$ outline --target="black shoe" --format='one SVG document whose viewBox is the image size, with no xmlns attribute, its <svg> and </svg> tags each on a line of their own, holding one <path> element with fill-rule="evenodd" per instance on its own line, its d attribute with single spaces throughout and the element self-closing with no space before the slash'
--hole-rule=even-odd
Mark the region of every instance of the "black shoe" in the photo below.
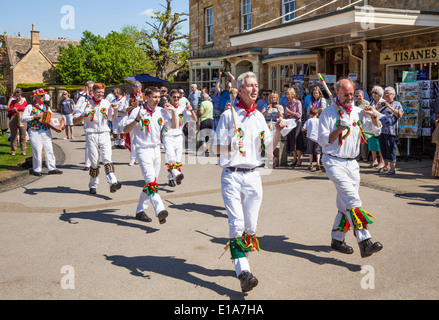
<svg viewBox="0 0 439 320">
<path fill-rule="evenodd" d="M 89 167 L 85 166 L 84 166 L 82 170 L 83 171 L 89 171 Z"/>
<path fill-rule="evenodd" d="M 97 189 L 95 188 L 90 188 L 89 193 L 94 195 L 95 194 L 97 193 Z"/>
<path fill-rule="evenodd" d="M 171 187 L 175 187 L 176 185 L 175 181 L 173 180 L 169 180 L 169 186 Z"/>
<path fill-rule="evenodd" d="M 144 211 L 140 211 L 142 212 L 136 213 L 136 217 L 134 217 L 138 220 L 145 222 L 150 222 L 153 220 L 149 217 L 148 217 Z"/>
<path fill-rule="evenodd" d="M 48 172 L 49 175 L 59 174 L 63 174 L 63 172 L 57 169 L 53 170 Z"/>
<path fill-rule="evenodd" d="M 121 189 L 121 185 L 122 186 L 120 182 L 117 182 L 113 184 L 110 187 L 110 193 L 115 193 L 117 190 Z"/>
<path fill-rule="evenodd" d="M 258 281 L 256 277 L 255 277 L 248 271 L 242 271 L 238 277 L 239 281 L 240 279 L 242 292 L 247 292 L 251 290 L 258 285 Z"/>
<path fill-rule="evenodd" d="M 177 185 L 180 185 L 182 180 L 184 179 L 184 175 L 182 173 L 180 174 L 176 177 L 176 181 Z"/>
<path fill-rule="evenodd" d="M 164 210 L 160 212 L 157 217 L 158 217 L 160 225 L 161 224 L 162 224 L 166 223 L 166 217 L 168 216 L 168 212 L 165 210 Z"/>
<path fill-rule="evenodd" d="M 361 256 L 363 258 L 370 256 L 374 253 L 378 252 L 384 248 L 380 242 L 376 242 L 374 243 L 370 240 L 372 239 L 368 239 L 360 242 L 359 243 L 359 244 Z"/>
<path fill-rule="evenodd" d="M 37 177 L 41 177 L 42 175 L 42 173 L 40 172 L 34 172 L 34 170 L 31 174 Z"/>
<path fill-rule="evenodd" d="M 331 244 L 331 248 L 332 248 L 342 253 L 347 254 L 351 254 L 354 252 L 353 248 L 349 246 L 344 242 L 333 239 L 332 238 Z"/>
</svg>

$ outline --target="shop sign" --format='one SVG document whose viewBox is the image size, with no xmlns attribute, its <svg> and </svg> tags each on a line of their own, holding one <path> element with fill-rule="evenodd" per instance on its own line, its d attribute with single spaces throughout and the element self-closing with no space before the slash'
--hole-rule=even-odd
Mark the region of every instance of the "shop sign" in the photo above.
<svg viewBox="0 0 439 320">
<path fill-rule="evenodd" d="M 191 68 L 206 68 L 217 67 L 221 67 L 223 66 L 223 62 L 221 61 L 202 61 L 198 62 L 191 62 L 190 65 Z"/>
<path fill-rule="evenodd" d="M 428 48 L 414 49 L 408 50 L 391 52 L 381 53 L 380 56 L 380 64 L 408 63 L 419 62 L 430 60 L 435 60 L 435 59 L 439 60 L 439 47 L 432 47 Z"/>
</svg>

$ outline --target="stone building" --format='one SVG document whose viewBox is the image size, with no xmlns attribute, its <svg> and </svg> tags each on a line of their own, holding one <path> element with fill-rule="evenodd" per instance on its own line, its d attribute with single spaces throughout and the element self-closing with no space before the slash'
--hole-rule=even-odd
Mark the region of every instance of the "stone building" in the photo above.
<svg viewBox="0 0 439 320">
<path fill-rule="evenodd" d="M 346 0 L 321 1 L 317 0 L 227 0 L 223 1 L 203 0 L 190 0 L 190 82 L 207 87 L 214 85 L 219 71 L 226 70 L 235 75 L 251 70 L 256 73 L 259 79 L 260 87 L 281 92 L 284 82 L 292 82 L 293 76 L 305 86 L 317 80 L 317 73 L 332 75 L 337 79 L 343 76 L 349 76 L 360 81 L 364 89 L 368 91 L 376 84 L 383 85 L 393 85 L 401 80 L 403 70 L 427 70 L 430 80 L 439 80 L 439 1 L 366 0 L 362 1 Z"/>
<path fill-rule="evenodd" d="M 7 95 L 11 95 L 18 83 L 54 83 L 54 69 L 57 64 L 57 59 L 60 52 L 59 47 L 68 47 L 69 44 L 75 45 L 79 45 L 81 41 L 60 39 L 40 39 L 39 32 L 35 30 L 35 25 L 32 24 L 31 37 L 5 36 L 6 48 L 6 55 L 3 60 L 3 69 L 4 79 L 7 80 Z"/>
</svg>

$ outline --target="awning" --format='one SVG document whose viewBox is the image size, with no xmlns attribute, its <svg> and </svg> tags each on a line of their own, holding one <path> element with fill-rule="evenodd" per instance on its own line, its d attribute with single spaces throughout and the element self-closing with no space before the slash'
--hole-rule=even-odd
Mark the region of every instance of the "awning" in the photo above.
<svg viewBox="0 0 439 320">
<path fill-rule="evenodd" d="M 131 81 L 148 82 L 163 83 L 167 83 L 168 81 L 155 77 L 149 75 L 145 73 L 143 73 L 138 75 L 130 77 L 123 79 L 126 81 Z"/>
<path fill-rule="evenodd" d="M 402 10 L 394 9 L 356 6 L 350 8 L 302 20 L 230 36 L 231 46 L 235 49 L 246 49 L 258 47 L 275 48 L 308 49 L 319 49 L 343 46 L 360 41 L 369 40 L 389 40 L 407 36 L 413 36 L 439 32 L 439 13 L 413 10 Z"/>
</svg>

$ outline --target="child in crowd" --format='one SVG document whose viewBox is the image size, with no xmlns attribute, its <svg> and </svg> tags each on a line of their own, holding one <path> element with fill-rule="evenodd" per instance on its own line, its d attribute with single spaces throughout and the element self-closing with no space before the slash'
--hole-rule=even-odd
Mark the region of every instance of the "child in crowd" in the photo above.
<svg viewBox="0 0 439 320">
<path fill-rule="evenodd" d="M 310 108 L 308 112 L 309 118 L 305 123 L 302 130 L 306 131 L 307 137 L 307 152 L 309 155 L 310 166 L 309 164 L 308 170 L 313 171 L 313 159 L 314 153 L 316 156 L 316 171 L 319 171 L 321 169 L 320 164 L 320 158 L 322 153 L 322 149 L 317 142 L 318 134 L 319 121 L 318 117 L 319 113 L 318 109 L 314 108 Z"/>
</svg>

